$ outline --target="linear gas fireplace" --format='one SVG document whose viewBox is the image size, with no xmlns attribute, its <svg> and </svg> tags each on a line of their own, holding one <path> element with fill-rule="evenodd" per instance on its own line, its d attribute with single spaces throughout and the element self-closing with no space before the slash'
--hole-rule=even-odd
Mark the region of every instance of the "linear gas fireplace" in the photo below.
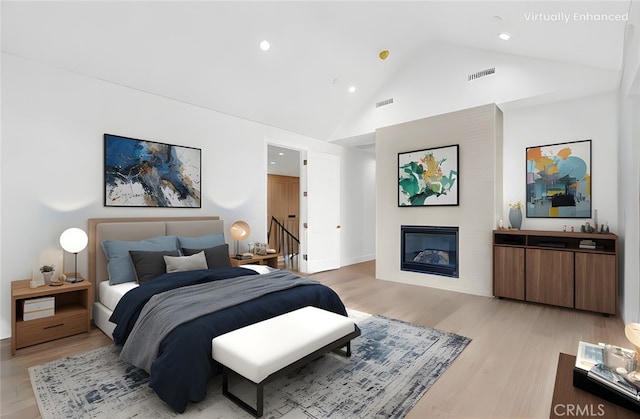
<svg viewBox="0 0 640 419">
<path fill-rule="evenodd" d="M 439 275 L 458 278 L 458 268 L 458 227 L 422 226 L 403 226 L 401 228 L 401 270 Z"/>
</svg>

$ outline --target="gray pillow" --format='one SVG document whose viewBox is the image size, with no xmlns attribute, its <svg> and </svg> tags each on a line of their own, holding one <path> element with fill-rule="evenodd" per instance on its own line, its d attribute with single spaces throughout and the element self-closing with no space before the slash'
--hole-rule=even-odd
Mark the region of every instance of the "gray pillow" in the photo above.
<svg viewBox="0 0 640 419">
<path fill-rule="evenodd" d="M 207 262 L 203 251 L 190 256 L 181 256 L 177 257 L 167 256 L 163 256 L 166 266 L 166 271 L 167 273 L 183 271 L 199 270 L 204 269 L 208 269 Z"/>
<path fill-rule="evenodd" d="M 180 256 L 179 250 L 163 251 L 137 251 L 131 250 L 129 252 L 139 284 L 150 281 L 160 275 L 166 273 L 166 265 L 164 260 L 164 256 Z"/>
<path fill-rule="evenodd" d="M 220 268 L 227 268 L 232 267 L 229 256 L 228 243 L 223 245 L 217 246 L 205 249 L 194 249 L 182 248 L 183 255 L 188 256 L 204 251 L 205 256 L 207 264 L 209 269 Z"/>
</svg>

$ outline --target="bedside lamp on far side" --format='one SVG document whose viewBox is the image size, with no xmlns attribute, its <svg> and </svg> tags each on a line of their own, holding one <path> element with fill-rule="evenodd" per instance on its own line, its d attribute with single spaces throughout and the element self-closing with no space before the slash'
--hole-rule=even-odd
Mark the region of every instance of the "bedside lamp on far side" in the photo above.
<svg viewBox="0 0 640 419">
<path fill-rule="evenodd" d="M 236 240 L 236 257 L 240 257 L 239 246 L 239 241 L 244 240 L 248 238 L 250 234 L 250 226 L 244 221 L 235 221 L 230 228 L 230 233 L 232 238 Z"/>
<path fill-rule="evenodd" d="M 65 279 L 69 282 L 79 282 L 84 280 L 78 276 L 77 265 L 77 255 L 80 251 L 84 250 L 88 243 L 88 238 L 86 233 L 81 228 L 69 228 L 62 233 L 59 240 L 62 248 L 67 252 L 74 254 L 74 277 Z"/>
</svg>

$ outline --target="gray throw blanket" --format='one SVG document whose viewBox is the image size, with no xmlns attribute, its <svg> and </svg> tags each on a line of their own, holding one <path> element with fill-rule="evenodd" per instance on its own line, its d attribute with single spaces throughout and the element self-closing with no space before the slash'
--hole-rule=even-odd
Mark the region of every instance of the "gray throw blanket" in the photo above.
<svg viewBox="0 0 640 419">
<path fill-rule="evenodd" d="M 317 281 L 301 277 L 290 272 L 278 270 L 267 274 L 244 276 L 174 289 L 153 296 L 145 305 L 120 354 L 121 359 L 147 371 L 151 372 L 151 366 L 157 356 L 160 344 L 165 337 L 179 325 L 204 315 L 248 301 L 270 293 L 295 287 L 299 285 L 314 284 L 320 284 Z"/>
</svg>

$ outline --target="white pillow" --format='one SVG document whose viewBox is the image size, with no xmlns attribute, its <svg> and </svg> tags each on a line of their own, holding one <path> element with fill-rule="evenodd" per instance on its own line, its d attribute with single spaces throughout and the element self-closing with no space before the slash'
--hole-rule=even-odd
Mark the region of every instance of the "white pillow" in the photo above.
<svg viewBox="0 0 640 419">
<path fill-rule="evenodd" d="M 183 256 L 179 257 L 173 256 L 164 256 L 166 267 L 166 271 L 167 273 L 183 271 L 197 270 L 204 269 L 208 269 L 205 255 L 203 251 L 190 256 Z"/>
</svg>

